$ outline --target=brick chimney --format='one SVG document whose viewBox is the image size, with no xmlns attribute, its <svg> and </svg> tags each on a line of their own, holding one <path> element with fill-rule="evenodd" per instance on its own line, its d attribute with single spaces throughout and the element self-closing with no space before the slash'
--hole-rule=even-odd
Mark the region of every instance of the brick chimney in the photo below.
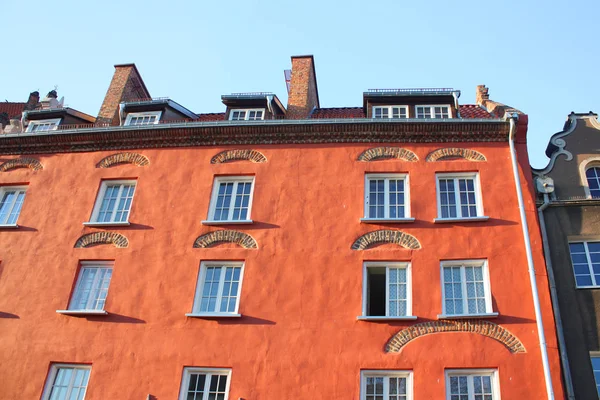
<svg viewBox="0 0 600 400">
<path fill-rule="evenodd" d="M 481 105 L 479 106 L 484 106 L 486 101 L 489 100 L 489 93 L 488 95 L 489 88 L 488 88 L 484 85 L 478 85 L 476 88 L 476 104 Z"/>
<path fill-rule="evenodd" d="M 34 91 L 29 94 L 29 98 L 24 107 L 24 111 L 30 111 L 40 107 L 40 96 L 38 91 Z"/>
<path fill-rule="evenodd" d="M 96 121 L 96 125 L 110 124 L 111 125 L 119 125 L 119 103 L 126 101 L 133 101 L 137 100 L 150 99 L 151 97 L 134 63 L 115 65 L 115 72 L 104 100 L 102 104 Z"/>
<path fill-rule="evenodd" d="M 288 101 L 286 119 L 307 119 L 314 108 L 320 108 L 319 101 L 314 59 L 312 55 L 304 56 L 291 56 L 292 67 L 290 87 L 288 97 Z"/>
</svg>

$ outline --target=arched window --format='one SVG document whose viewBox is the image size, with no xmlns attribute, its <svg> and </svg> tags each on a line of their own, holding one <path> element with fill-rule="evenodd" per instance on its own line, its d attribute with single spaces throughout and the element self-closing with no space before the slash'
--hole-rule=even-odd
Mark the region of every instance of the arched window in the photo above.
<svg viewBox="0 0 600 400">
<path fill-rule="evenodd" d="M 586 177 L 589 189 L 590 195 L 593 198 L 600 198 L 600 167 L 596 166 L 595 167 L 591 167 L 586 170 Z"/>
</svg>

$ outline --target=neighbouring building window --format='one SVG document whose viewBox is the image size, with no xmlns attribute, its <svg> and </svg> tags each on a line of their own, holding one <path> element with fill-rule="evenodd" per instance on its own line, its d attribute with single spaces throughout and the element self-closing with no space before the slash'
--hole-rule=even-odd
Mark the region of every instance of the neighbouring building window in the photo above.
<svg viewBox="0 0 600 400">
<path fill-rule="evenodd" d="M 363 289 L 363 316 L 372 316 L 402 317 L 411 315 L 411 296 L 410 263 L 374 262 L 369 262 L 365 264 L 365 286 Z"/>
<path fill-rule="evenodd" d="M 586 176 L 591 198 L 600 198 L 600 167 L 591 167 L 586 170 Z"/>
<path fill-rule="evenodd" d="M 264 109 L 239 109 L 237 110 L 230 110 L 230 120 L 264 120 Z"/>
<path fill-rule="evenodd" d="M 450 109 L 450 105 L 425 105 L 421 106 L 415 106 L 416 113 L 416 117 L 422 119 L 429 119 L 436 118 L 434 119 L 445 118 L 451 118 Z"/>
<path fill-rule="evenodd" d="M 600 242 L 575 242 L 569 243 L 569 247 L 573 266 L 576 285 L 579 288 L 588 288 L 600 286 Z"/>
<path fill-rule="evenodd" d="M 193 314 L 237 314 L 238 312 L 240 294 L 242 277 L 243 263 L 237 262 L 224 262 L 213 261 L 209 262 L 202 262 L 200 267 L 193 308 Z"/>
<path fill-rule="evenodd" d="M 47 131 L 56 130 L 61 120 L 60 118 L 56 119 L 38 120 L 33 121 L 29 121 L 26 132 L 40 132 Z"/>
<path fill-rule="evenodd" d="M 361 371 L 361 400 L 413 400 L 412 389 L 412 373 L 409 371 Z"/>
<path fill-rule="evenodd" d="M 447 399 L 452 400 L 498 400 L 499 398 L 496 380 L 496 371 L 465 371 L 457 370 L 457 371 L 447 371 L 446 387 Z"/>
<path fill-rule="evenodd" d="M 227 369 L 216 369 L 196 368 L 191 367 L 183 369 L 184 371 L 180 393 L 179 400 L 228 400 L 231 370 Z"/>
<path fill-rule="evenodd" d="M 157 111 L 153 112 L 131 113 L 128 114 L 124 125 L 147 125 L 158 124 L 161 116 L 162 111 Z"/>
<path fill-rule="evenodd" d="M 103 181 L 101 187 L 92 215 L 91 222 L 102 223 L 127 223 L 136 186 L 136 181 Z"/>
<path fill-rule="evenodd" d="M 442 219 L 463 218 L 468 218 L 479 217 L 483 215 L 478 178 L 477 174 L 468 173 L 464 174 L 437 174 L 437 181 L 438 209 L 438 217 Z"/>
<path fill-rule="evenodd" d="M 51 368 L 43 395 L 43 400 L 84 400 L 91 370 L 90 366 L 81 365 L 59 364 L 54 364 Z"/>
<path fill-rule="evenodd" d="M 250 220 L 250 215 L 254 178 L 252 177 L 217 177 L 215 181 L 213 189 L 210 209 L 209 214 L 209 220 L 218 221 L 245 221 Z"/>
<path fill-rule="evenodd" d="M 367 174 L 365 184 L 365 218 L 370 219 L 400 219 L 410 217 L 409 208 L 408 176 L 404 174 Z"/>
<path fill-rule="evenodd" d="M 113 263 L 100 261 L 88 262 L 81 262 L 81 267 L 73 295 L 69 306 L 69 310 L 83 311 L 88 310 L 104 310 L 105 303 L 112 275 L 112 271 Z"/>
<path fill-rule="evenodd" d="M 595 381 L 598 395 L 600 398 L 600 356 L 592 356 L 591 359 Z"/>
<path fill-rule="evenodd" d="M 378 119 L 389 119 L 387 118 L 395 119 L 408 118 L 408 106 L 373 106 L 373 112 L 372 117 Z"/>
<path fill-rule="evenodd" d="M 442 263 L 442 275 L 443 283 L 442 287 L 443 307 L 443 314 L 449 316 L 473 315 L 491 313 L 492 311 L 491 297 L 487 267 L 486 261 L 448 261 Z"/>
<path fill-rule="evenodd" d="M 25 197 L 26 187 L 20 187 L 2 186 L 0 189 L 0 226 L 5 225 L 16 225 Z"/>
</svg>

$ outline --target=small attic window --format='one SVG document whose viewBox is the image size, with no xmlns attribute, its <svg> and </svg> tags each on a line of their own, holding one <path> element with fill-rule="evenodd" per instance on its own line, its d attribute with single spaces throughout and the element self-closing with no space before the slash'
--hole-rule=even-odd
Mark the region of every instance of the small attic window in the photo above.
<svg viewBox="0 0 600 400">
<path fill-rule="evenodd" d="M 26 132 L 40 132 L 47 131 L 56 130 L 61 120 L 60 118 L 56 119 L 51 119 L 43 120 L 29 121 Z"/>
<path fill-rule="evenodd" d="M 403 119 L 408 118 L 408 106 L 374 106 L 373 109 L 373 118 L 378 119 Z"/>
<path fill-rule="evenodd" d="M 231 110 L 229 119 L 233 121 L 242 120 L 264 120 L 264 109 L 234 109 L 236 110 Z"/>
<path fill-rule="evenodd" d="M 416 117 L 420 119 L 431 119 L 452 118 L 450 112 L 450 105 L 418 105 L 415 107 L 416 113 Z"/>
<path fill-rule="evenodd" d="M 154 112 L 130 113 L 128 114 L 124 125 L 128 126 L 133 125 L 147 125 L 158 124 L 162 111 L 156 111 Z"/>
</svg>

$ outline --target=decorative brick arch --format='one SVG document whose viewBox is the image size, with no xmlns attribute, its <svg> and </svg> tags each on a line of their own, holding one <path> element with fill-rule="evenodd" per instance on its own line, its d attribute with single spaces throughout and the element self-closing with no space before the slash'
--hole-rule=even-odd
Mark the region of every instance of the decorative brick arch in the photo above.
<svg viewBox="0 0 600 400">
<path fill-rule="evenodd" d="M 243 149 L 236 149 L 232 150 L 226 150 L 219 153 L 212 157 L 211 164 L 216 164 L 229 162 L 233 161 L 246 160 L 256 163 L 263 163 L 267 161 L 266 157 L 260 152 L 255 150 Z"/>
<path fill-rule="evenodd" d="M 77 241 L 74 247 L 77 248 L 84 248 L 91 247 L 96 245 L 105 244 L 112 244 L 118 248 L 127 248 L 129 243 L 127 238 L 119 233 L 106 231 L 102 231 L 83 235 Z"/>
<path fill-rule="evenodd" d="M 125 152 L 121 153 L 117 153 L 106 157 L 96 164 L 96 168 L 108 168 L 116 165 L 125 164 L 133 164 L 139 166 L 145 166 L 149 165 L 149 159 L 145 156 L 141 154 L 137 153 L 129 152 Z"/>
<path fill-rule="evenodd" d="M 526 352 L 525 348 L 519 339 L 503 327 L 489 321 L 473 319 L 468 319 L 464 320 L 444 320 L 419 323 L 404 329 L 392 336 L 386 345 L 386 352 L 398 353 L 401 349 L 411 341 L 425 335 L 448 332 L 467 332 L 479 334 L 493 339 L 503 344 L 513 353 L 522 353 Z"/>
<path fill-rule="evenodd" d="M 382 244 L 387 243 L 396 244 L 405 248 L 414 250 L 422 248 L 419 242 L 414 236 L 401 231 L 387 230 L 376 230 L 378 231 L 369 232 L 361 236 L 355 241 L 351 247 L 354 250 L 365 250 L 377 244 Z"/>
<path fill-rule="evenodd" d="M 388 159 L 398 159 L 406 161 L 413 162 L 418 161 L 417 155 L 413 152 L 409 150 L 397 147 L 377 147 L 375 148 L 371 148 L 364 151 L 358 156 L 357 161 L 374 161 Z"/>
<path fill-rule="evenodd" d="M 212 247 L 221 243 L 234 243 L 246 249 L 257 249 L 257 243 L 253 237 L 243 232 L 232 230 L 219 230 L 200 235 L 195 241 L 193 245 L 194 248 L 207 248 Z"/>
<path fill-rule="evenodd" d="M 487 161 L 486 157 L 481 153 L 477 151 L 471 149 L 461 148 L 442 148 L 431 152 L 427 155 L 426 160 L 428 162 L 442 161 L 454 159 L 459 158 L 465 159 L 471 161 Z"/>
<path fill-rule="evenodd" d="M 35 171 L 43 169 L 43 165 L 37 160 L 32 158 L 18 158 L 20 159 L 15 159 L 7 161 L 1 164 L 0 165 L 0 171 L 5 172 L 20 168 L 28 168 Z"/>
</svg>

